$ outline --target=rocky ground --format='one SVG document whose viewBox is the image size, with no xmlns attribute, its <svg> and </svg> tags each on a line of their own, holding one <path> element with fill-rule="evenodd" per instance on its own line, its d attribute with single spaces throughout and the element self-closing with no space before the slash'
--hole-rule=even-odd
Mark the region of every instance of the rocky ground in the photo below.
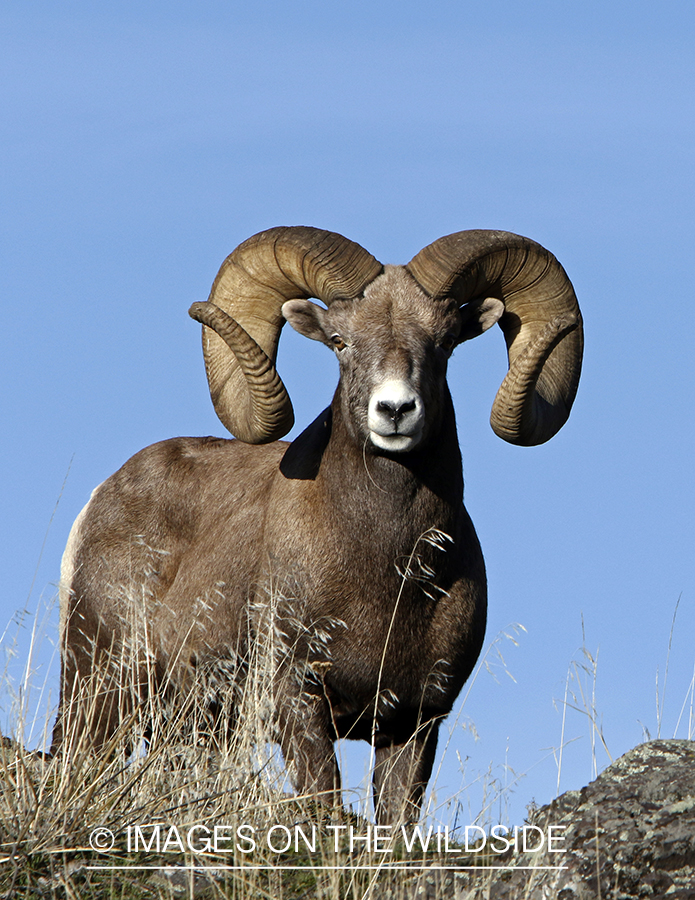
<svg viewBox="0 0 695 900">
<path fill-rule="evenodd" d="M 564 854 L 530 853 L 498 857 L 496 864 L 505 864 L 516 868 L 487 876 L 450 872 L 428 874 L 409 886 L 405 895 L 411 899 L 458 898 L 465 900 L 632 900 L 636 898 L 665 898 L 669 900 L 695 900 L 695 741 L 675 740 L 654 740 L 636 747 L 612 764 L 594 781 L 580 791 L 567 792 L 548 805 L 534 811 L 529 823 L 545 831 L 548 825 L 565 826 Z"/>
<path fill-rule="evenodd" d="M 491 900 L 526 897 L 530 900 L 552 897 L 567 900 L 602 897 L 617 900 L 654 897 L 695 898 L 695 741 L 655 740 L 638 746 L 611 765 L 593 782 L 579 792 L 568 792 L 535 813 L 534 823 L 542 826 L 546 821 L 566 825 L 566 851 L 562 860 L 565 869 L 536 876 L 515 871 L 509 879 L 500 878 L 489 893 Z"/>
<path fill-rule="evenodd" d="M 476 862 L 476 870 L 453 864 L 451 855 L 427 856 L 427 871 L 383 871 L 353 883 L 350 890 L 326 891 L 310 864 L 286 883 L 278 896 L 304 898 L 338 895 L 383 900 L 594 900 L 636 900 L 640 898 L 663 898 L 667 900 L 695 900 L 695 741 L 656 740 L 637 746 L 606 769 L 597 779 L 580 791 L 567 792 L 548 805 L 534 810 L 529 819 L 530 842 L 553 826 L 558 853 L 548 852 L 547 839 L 541 852 L 469 853 L 465 863 Z M 113 885 L 96 881 L 86 868 L 93 856 L 75 851 L 55 870 L 55 858 L 48 854 L 49 866 L 30 854 L 25 858 L 18 852 L 1 860 L 9 866 L 0 869 L 0 898 L 81 896 L 88 885 L 90 897 L 113 896 Z M 202 898 L 226 896 L 268 896 L 268 890 L 247 890 L 240 881 L 196 872 L 194 877 L 165 867 L 156 873 L 129 871 L 118 895 L 125 898 Z M 0 756 L 11 757 L 16 748 L 12 742 L 1 741 Z M 34 755 L 19 754 L 25 766 L 45 764 Z M 15 768 L 6 760 L 5 777 L 18 778 Z"/>
</svg>

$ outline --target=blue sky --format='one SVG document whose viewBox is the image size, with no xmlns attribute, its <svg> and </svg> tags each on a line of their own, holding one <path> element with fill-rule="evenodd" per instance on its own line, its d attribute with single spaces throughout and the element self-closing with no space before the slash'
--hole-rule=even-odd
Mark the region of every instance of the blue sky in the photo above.
<svg viewBox="0 0 695 900">
<path fill-rule="evenodd" d="M 505 766 L 524 776 L 508 802 L 517 820 L 532 797 L 541 804 L 555 796 L 562 717 L 552 701 L 562 699 L 569 665 L 583 643 L 598 659 L 596 702 L 614 758 L 642 739 L 643 725 L 656 735 L 655 678 L 663 685 L 673 611 L 680 596 L 666 684 L 662 734 L 671 737 L 693 676 L 695 619 L 693 447 L 693 281 L 695 9 L 687 2 L 377 2 L 237 2 L 49 3 L 4 1 L 0 15 L 0 194 L 2 333 L 2 609 L 4 622 L 26 606 L 32 615 L 53 596 L 69 526 L 94 487 L 141 447 L 175 434 L 224 434 L 208 399 L 197 328 L 185 312 L 192 301 L 205 299 L 220 262 L 242 239 L 277 224 L 306 224 L 342 232 L 385 262 L 404 262 L 440 235 L 468 228 L 498 228 L 528 235 L 554 251 L 573 280 L 586 322 L 586 357 L 578 397 L 570 421 L 552 442 L 532 450 L 505 445 L 490 430 L 487 417 L 507 361 L 498 329 L 459 349 L 450 369 L 466 478 L 466 500 L 486 556 L 490 590 L 489 640 L 514 621 L 527 628 L 516 647 L 504 641 L 505 660 L 516 681 L 481 673 L 454 728 L 440 776 L 440 802 L 491 764 L 494 777 L 513 780 Z M 338 371 L 328 350 L 285 330 L 278 364 L 295 403 L 298 433 L 330 401 Z M 568 712 L 560 788 L 578 788 L 592 777 L 591 727 L 585 715 Z M 54 610 L 36 658 L 38 682 L 45 677 L 58 617 Z M 13 673 L 28 656 L 30 617 L 20 627 Z M 351 778 L 358 781 L 362 763 L 350 753 Z M 479 740 L 459 723 L 474 721 Z M 56 669 L 46 676 L 55 696 Z"/>
</svg>

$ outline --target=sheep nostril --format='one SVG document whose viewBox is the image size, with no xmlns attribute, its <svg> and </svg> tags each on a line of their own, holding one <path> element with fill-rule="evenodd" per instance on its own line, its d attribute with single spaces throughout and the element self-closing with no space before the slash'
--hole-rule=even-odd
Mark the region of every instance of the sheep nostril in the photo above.
<svg viewBox="0 0 695 900">
<path fill-rule="evenodd" d="M 416 407 L 415 401 L 411 400 L 398 404 L 386 400 L 382 400 L 377 403 L 377 409 L 388 417 L 397 425 L 401 418 L 409 412 L 413 411 Z"/>
</svg>

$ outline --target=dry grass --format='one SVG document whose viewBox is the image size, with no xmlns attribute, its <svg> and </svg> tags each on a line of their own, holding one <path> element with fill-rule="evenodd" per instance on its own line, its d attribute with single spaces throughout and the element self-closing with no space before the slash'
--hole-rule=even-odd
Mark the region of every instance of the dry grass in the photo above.
<svg viewBox="0 0 695 900">
<path fill-rule="evenodd" d="M 461 889 L 480 887 L 491 874 L 453 871 L 452 866 L 496 862 L 480 855 L 456 858 L 437 852 L 436 824 L 446 817 L 452 834 L 461 823 L 490 824 L 492 807 L 499 808 L 498 821 L 504 821 L 505 796 L 520 777 L 505 764 L 505 780 L 494 779 L 490 767 L 482 810 L 465 809 L 465 795 L 448 799 L 444 810 L 430 793 L 425 806 L 424 836 L 432 824 L 432 838 L 426 853 L 410 829 L 406 843 L 396 839 L 388 856 L 363 840 L 373 827 L 366 819 L 321 803 L 321 797 L 292 795 L 274 731 L 274 696 L 280 669 L 299 679 L 311 676 L 286 638 L 288 632 L 329 647 L 331 622 L 308 635 L 300 617 L 288 627 L 289 610 L 280 590 L 258 613 L 252 654 L 243 663 L 244 674 L 213 729 L 201 699 L 209 694 L 210 682 L 206 671 L 172 702 L 163 702 L 152 677 L 147 703 L 141 700 L 139 675 L 147 658 L 142 641 L 132 640 L 127 659 L 122 652 L 109 663 L 119 671 L 120 705 L 126 713 L 106 752 L 95 752 L 92 742 L 104 669 L 98 668 L 91 683 L 84 683 L 67 718 L 65 745 L 60 758 L 48 759 L 24 746 L 48 745 L 51 702 L 44 681 L 33 691 L 34 660 L 48 616 L 16 616 L 13 624 L 25 634 L 26 664 L 19 679 L 3 673 L 4 686 L 15 683 L 12 728 L 15 739 L 0 742 L 0 898 L 170 898 L 174 897 L 295 898 L 306 897 L 349 898 L 414 896 L 425 878 L 438 884 L 432 896 L 450 896 L 455 879 Z M 593 767 L 599 771 L 598 748 L 611 760 L 597 705 L 598 652 L 589 651 L 584 636 L 580 653 L 570 664 L 562 707 L 562 737 L 556 761 L 560 778 L 567 712 L 578 711 L 589 724 Z M 493 639 L 467 686 L 464 702 L 481 671 L 510 675 L 501 651 L 508 639 L 516 644 L 518 625 Z M 676 725 L 693 737 L 693 688 L 691 682 Z M 660 731 L 673 630 L 672 624 L 664 676 L 657 688 L 657 720 Z M 409 868 L 394 872 L 395 863 Z"/>
<path fill-rule="evenodd" d="M 559 747 L 553 750 L 557 767 L 557 792 L 559 796 L 565 746 L 579 738 L 566 739 L 568 713 L 575 712 L 580 714 L 588 725 L 591 757 L 591 774 L 594 779 L 605 766 L 614 761 L 604 730 L 603 717 L 599 710 L 597 698 L 599 647 L 594 652 L 588 648 L 584 620 L 582 615 L 582 644 L 568 666 L 563 699 L 555 701 L 561 712 L 561 733 Z M 669 633 L 663 678 L 657 668 L 655 689 L 656 701 L 656 738 L 668 737 L 695 740 L 695 663 L 693 674 L 687 687 L 672 731 L 665 734 L 664 707 L 678 609 L 681 601 L 680 596 L 675 605 Z M 644 742 L 653 739 L 649 728 L 640 722 Z"/>
<path fill-rule="evenodd" d="M 224 693 L 214 728 L 206 711 L 211 686 L 210 673 L 201 668 L 188 688 L 166 702 L 156 684 L 145 640 L 134 639 L 81 687 L 66 718 L 64 749 L 56 760 L 24 747 L 50 744 L 49 727 L 56 699 L 47 696 L 44 677 L 34 689 L 34 662 L 49 616 L 16 616 L 12 623 L 25 634 L 24 672 L 13 679 L 6 668 L 1 678 L 5 697 L 14 683 L 12 719 L 0 746 L 0 898 L 106 898 L 173 897 L 296 898 L 305 897 L 350 898 L 414 896 L 423 879 L 457 880 L 462 888 L 480 884 L 490 875 L 452 872 L 452 866 L 491 862 L 480 854 L 468 857 L 437 852 L 437 823 L 448 822 L 450 835 L 463 823 L 488 824 L 505 821 L 506 796 L 520 778 L 504 761 L 502 779 L 483 774 L 487 786 L 481 810 L 466 808 L 466 790 L 440 808 L 431 792 L 425 802 L 423 836 L 433 835 L 425 852 L 411 830 L 390 844 L 388 856 L 373 846 L 373 826 L 366 819 L 330 805 L 327 798 L 292 794 L 274 730 L 274 703 L 280 670 L 299 682 L 315 675 L 298 656 L 288 636 L 301 634 L 302 646 L 324 647 L 329 658 L 332 623 L 308 626 L 277 585 L 256 615 L 252 652 L 243 662 L 233 695 Z M 578 710 L 590 726 L 592 762 L 598 772 L 598 747 L 611 759 L 597 707 L 598 652 L 589 651 L 584 637 L 580 654 L 570 664 L 562 707 L 562 736 L 556 756 L 560 780 L 567 713 Z M 102 682 L 108 669 L 117 670 L 122 723 L 105 752 L 96 752 L 92 742 L 103 699 Z M 460 710 L 482 671 L 511 676 L 502 652 L 508 640 L 514 644 L 522 626 L 515 626 L 494 638 L 467 684 Z M 676 729 L 686 720 L 688 736 L 693 737 L 693 686 L 691 682 Z M 673 629 L 672 625 L 664 677 L 657 687 L 657 719 L 660 732 Z M 415 550 L 403 570 L 403 577 L 428 582 Z M 9 631 L 5 632 L 6 657 L 19 656 Z M 151 682 L 142 700 L 142 670 Z M 392 872 L 395 863 L 408 868 Z"/>
<path fill-rule="evenodd" d="M 0 898 L 144 897 L 329 898 L 362 898 L 387 889 L 412 892 L 425 866 L 438 880 L 455 877 L 436 868 L 452 861 L 436 851 L 436 825 L 426 853 L 416 838 L 409 852 L 397 830 L 386 854 L 373 845 L 373 824 L 341 808 L 330 808 L 329 798 L 292 795 L 274 730 L 274 702 L 280 670 L 297 680 L 312 676 L 286 639 L 288 631 L 297 634 L 298 623 L 287 629 L 288 607 L 280 592 L 256 616 L 254 639 L 233 696 L 228 692 L 213 726 L 202 700 L 210 695 L 210 674 L 200 670 L 186 690 L 165 702 L 156 683 L 144 640 L 135 639 L 94 670 L 92 678 L 81 683 L 64 718 L 64 743 L 56 759 L 25 749 L 29 732 L 46 747 L 51 711 L 37 717 L 36 707 L 51 708 L 42 685 L 33 697 L 31 672 L 41 623 L 34 622 L 27 665 L 14 696 L 12 739 L 3 738 L 0 748 Z M 120 726 L 105 750 L 96 751 L 93 740 L 103 701 L 104 680 L 109 670 L 118 672 Z M 324 624 L 309 636 L 303 624 L 302 642 L 330 643 L 330 628 Z M 148 692 L 142 693 L 142 670 L 151 680 Z M 400 861 L 411 868 L 393 873 L 389 868 Z M 485 861 L 478 856 L 469 858 L 474 865 Z"/>
</svg>

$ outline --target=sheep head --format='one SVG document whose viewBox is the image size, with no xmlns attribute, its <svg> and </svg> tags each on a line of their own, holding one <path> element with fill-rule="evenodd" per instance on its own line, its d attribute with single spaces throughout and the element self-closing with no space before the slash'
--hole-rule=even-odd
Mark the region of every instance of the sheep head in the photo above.
<svg viewBox="0 0 695 900">
<path fill-rule="evenodd" d="M 194 303 L 189 314 L 204 324 L 203 347 L 212 400 L 220 420 L 237 438 L 254 444 L 277 440 L 293 426 L 292 404 L 274 367 L 280 331 L 286 319 L 301 334 L 322 342 L 336 352 L 341 367 L 341 396 L 346 422 L 356 440 L 368 437 L 374 449 L 395 453 L 410 452 L 426 440 L 439 419 L 446 391 L 445 375 L 448 357 L 456 346 L 499 322 L 507 344 L 510 367 L 493 405 L 490 424 L 498 435 L 509 442 L 529 445 L 543 443 L 557 432 L 569 415 L 579 379 L 583 341 L 581 317 L 573 288 L 560 264 L 547 250 L 529 239 L 505 232 L 467 231 L 443 237 L 423 249 L 405 266 L 383 266 L 360 246 L 339 235 L 313 228 L 274 228 L 246 240 L 224 262 L 207 303 Z M 308 301 L 311 296 L 325 302 L 326 309 Z"/>
<path fill-rule="evenodd" d="M 335 352 L 339 362 L 343 419 L 354 440 L 382 451 L 400 453 L 412 451 L 427 440 L 440 422 L 445 400 L 447 362 L 456 344 L 461 342 L 472 321 L 471 311 L 465 317 L 455 302 L 432 301 L 403 266 L 386 266 L 384 271 L 365 289 L 363 297 L 357 301 L 337 302 L 324 309 L 307 300 L 290 300 L 283 305 L 282 314 L 299 333 L 324 343 Z M 486 308 L 486 321 L 481 325 L 476 317 L 476 330 L 483 330 L 493 324 L 505 310 L 501 302 L 493 301 L 494 309 Z"/>
</svg>

